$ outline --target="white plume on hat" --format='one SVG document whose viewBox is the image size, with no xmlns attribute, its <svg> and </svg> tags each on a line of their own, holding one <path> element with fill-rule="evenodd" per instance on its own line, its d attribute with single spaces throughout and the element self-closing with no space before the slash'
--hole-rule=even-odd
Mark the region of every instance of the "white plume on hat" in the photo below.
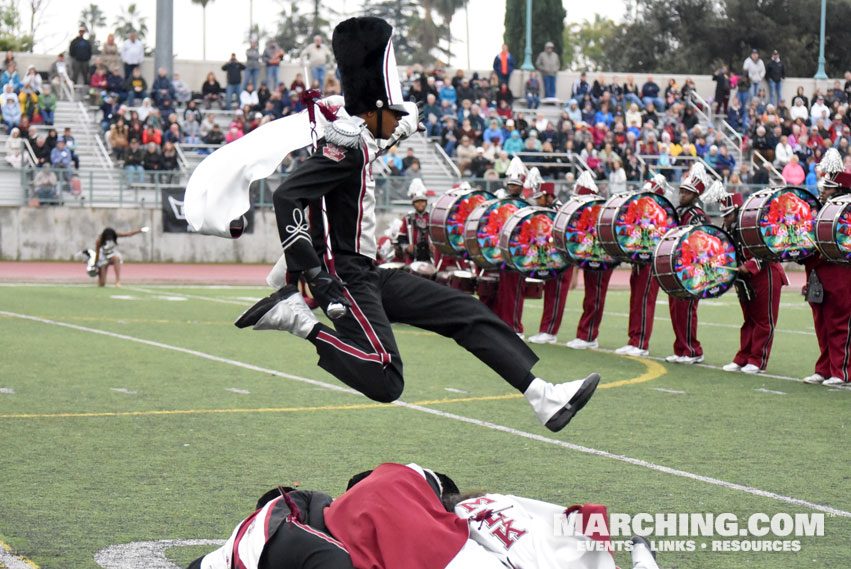
<svg viewBox="0 0 851 569">
<path fill-rule="evenodd" d="M 506 171 L 506 184 L 513 184 L 522 185 L 523 181 L 527 174 L 527 169 L 525 165 L 519 157 L 515 156 L 512 159 Z"/>
<path fill-rule="evenodd" d="M 701 197 L 704 203 L 720 203 L 728 193 L 725 188 L 722 181 L 715 179 Z"/>
<path fill-rule="evenodd" d="M 532 167 L 529 171 L 525 179 L 523 184 L 524 188 L 531 189 L 534 193 L 538 190 L 543 182 L 542 175 L 537 167 Z"/>
<path fill-rule="evenodd" d="M 595 194 L 599 194 L 599 189 L 596 184 L 593 177 L 592 173 L 588 170 L 584 170 L 575 183 L 573 189 L 573 194 L 577 193 L 577 189 L 581 186 L 590 190 Z"/>
<path fill-rule="evenodd" d="M 844 170 L 844 168 L 841 156 L 837 149 L 830 147 L 825 153 L 817 167 L 817 171 L 826 175 L 834 175 Z"/>
<path fill-rule="evenodd" d="M 420 200 L 427 200 L 427 189 L 423 181 L 419 178 L 414 178 L 411 183 L 408 189 L 407 193 L 412 202 Z"/>
<path fill-rule="evenodd" d="M 691 168 L 684 180 L 683 180 L 679 186 L 699 194 L 700 195 L 712 185 L 712 179 L 706 171 L 702 162 L 696 162 Z"/>
</svg>

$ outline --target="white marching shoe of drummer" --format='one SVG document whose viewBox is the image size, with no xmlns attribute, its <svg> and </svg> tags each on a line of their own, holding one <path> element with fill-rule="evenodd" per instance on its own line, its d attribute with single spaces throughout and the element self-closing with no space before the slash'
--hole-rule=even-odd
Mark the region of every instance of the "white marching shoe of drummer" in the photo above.
<svg viewBox="0 0 851 569">
<path fill-rule="evenodd" d="M 537 344 L 553 344 L 557 342 L 557 338 L 555 335 L 543 332 L 530 336 L 529 342 Z"/>
<path fill-rule="evenodd" d="M 576 339 L 570 341 L 566 344 L 569 348 L 582 350 L 585 349 L 598 349 L 598 340 L 586 341 L 579 338 L 574 338 Z"/>
<path fill-rule="evenodd" d="M 600 378 L 599 374 L 593 373 L 588 377 L 560 384 L 553 384 L 542 379 L 536 377 L 526 390 L 524 396 L 530 404 L 541 422 L 552 431 L 561 430 L 588 401 L 598 385 Z"/>
<path fill-rule="evenodd" d="M 642 349 L 636 346 L 631 345 L 630 343 L 615 350 L 615 353 L 621 355 L 626 355 L 638 357 L 645 357 L 649 355 L 649 350 Z"/>
</svg>

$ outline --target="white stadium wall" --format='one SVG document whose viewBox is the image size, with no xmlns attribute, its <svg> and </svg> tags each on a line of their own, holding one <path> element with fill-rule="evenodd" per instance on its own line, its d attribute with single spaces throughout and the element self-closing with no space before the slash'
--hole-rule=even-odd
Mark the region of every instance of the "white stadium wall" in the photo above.
<svg viewBox="0 0 851 569">
<path fill-rule="evenodd" d="M 98 234 L 107 226 L 121 233 L 147 225 L 151 228 L 151 232 L 119 239 L 119 247 L 125 262 L 224 263 L 255 263 L 274 264 L 280 256 L 281 250 L 274 215 L 271 209 L 256 210 L 254 233 L 248 233 L 235 240 L 189 233 L 163 233 L 161 210 L 134 208 L 23 207 L 0 207 L 0 261 L 70 261 L 80 249 L 94 248 Z M 394 214 L 378 214 L 378 228 L 387 227 Z"/>
</svg>

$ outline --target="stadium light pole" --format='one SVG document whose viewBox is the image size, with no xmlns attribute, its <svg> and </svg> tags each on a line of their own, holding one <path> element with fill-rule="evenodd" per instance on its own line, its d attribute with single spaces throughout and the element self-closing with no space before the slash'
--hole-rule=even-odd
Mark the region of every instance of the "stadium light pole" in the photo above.
<svg viewBox="0 0 851 569">
<path fill-rule="evenodd" d="M 532 57 L 531 42 L 532 3 L 532 0 L 526 0 L 526 40 L 524 60 L 521 69 L 525 71 L 530 71 L 534 70 L 531 58 Z"/>
<path fill-rule="evenodd" d="M 826 0 L 821 0 L 820 34 L 818 68 L 816 75 L 815 73 L 814 79 L 821 80 L 826 80 L 828 78 L 825 72 L 825 58 L 824 54 L 825 32 L 826 8 Z"/>
<path fill-rule="evenodd" d="M 173 0 L 157 0 L 156 11 L 156 39 L 155 62 L 155 69 L 166 68 L 168 77 L 172 77 L 173 71 Z"/>
</svg>

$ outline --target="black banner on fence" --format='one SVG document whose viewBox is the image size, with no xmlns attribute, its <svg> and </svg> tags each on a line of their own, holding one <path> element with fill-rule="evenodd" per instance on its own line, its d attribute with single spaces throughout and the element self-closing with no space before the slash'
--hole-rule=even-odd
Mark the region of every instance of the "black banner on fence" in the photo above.
<svg viewBox="0 0 851 569">
<path fill-rule="evenodd" d="M 170 188 L 161 190 L 162 215 L 163 225 L 163 231 L 167 232 L 190 233 L 194 231 L 185 219 L 184 198 L 185 189 Z M 245 214 L 247 225 L 244 233 L 253 233 L 254 223 L 254 209 L 253 205 Z"/>
</svg>

